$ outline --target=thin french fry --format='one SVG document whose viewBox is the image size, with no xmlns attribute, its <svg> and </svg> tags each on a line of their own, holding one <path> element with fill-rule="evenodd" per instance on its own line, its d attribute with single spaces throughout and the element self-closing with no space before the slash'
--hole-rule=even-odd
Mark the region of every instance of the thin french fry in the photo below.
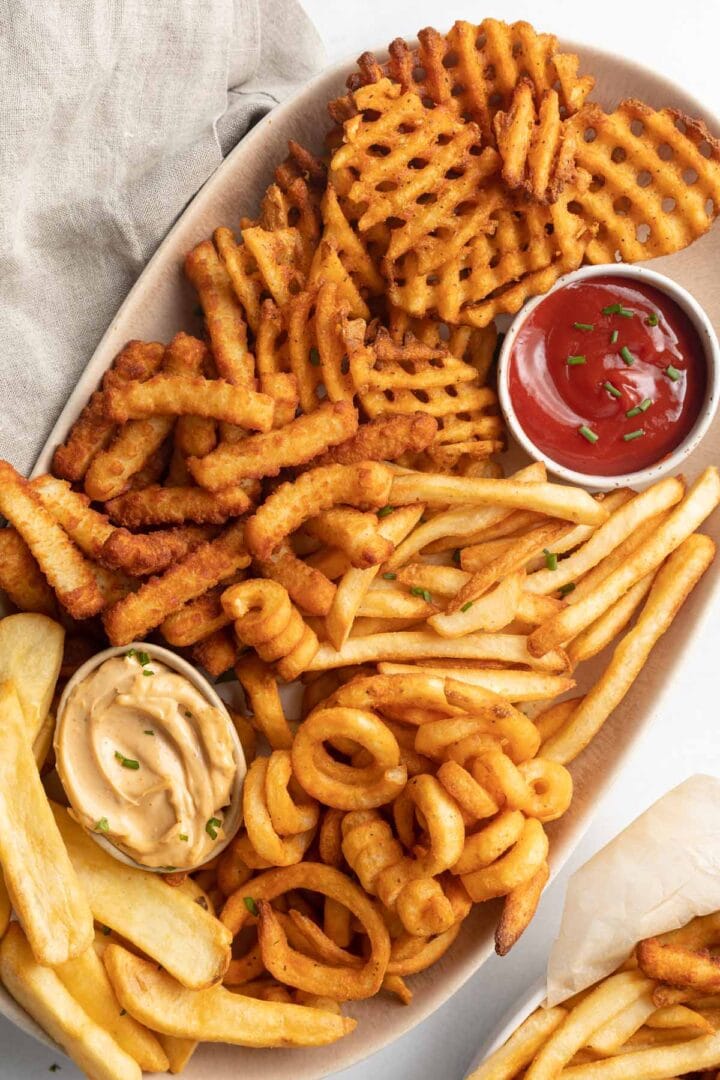
<svg viewBox="0 0 720 1080">
<path fill-rule="evenodd" d="M 491 1055 L 467 1077 L 467 1080 L 512 1080 L 528 1066 L 547 1040 L 565 1019 L 568 1013 L 564 1007 L 557 1006 L 549 1009 L 538 1009 L 528 1017 L 501 1047 Z"/>
<path fill-rule="evenodd" d="M 436 474 L 421 473 L 394 477 L 389 503 L 395 506 L 422 501 L 430 505 L 486 505 L 516 509 L 530 509 L 578 524 L 601 525 L 609 516 L 602 504 L 580 489 L 552 483 L 520 483 L 511 479 L 499 479 L 469 478 Z"/>
<path fill-rule="evenodd" d="M 633 586 L 594 622 L 572 640 L 567 647 L 568 656 L 574 666 L 583 661 L 591 658 L 600 652 L 619 634 L 625 629 L 652 586 L 655 575 L 651 572 Z"/>
<path fill-rule="evenodd" d="M 709 537 L 697 533 L 680 544 L 656 576 L 642 612 L 635 626 L 618 645 L 606 670 L 562 728 L 543 745 L 543 756 L 564 764 L 574 759 L 588 744 L 628 691 L 639 674 L 656 642 L 669 627 L 680 607 L 714 558 L 715 545 Z"/>
<path fill-rule="evenodd" d="M 529 561 L 541 553 L 566 533 L 569 527 L 562 522 L 552 520 L 544 524 L 540 525 L 515 540 L 510 541 L 504 551 L 478 570 L 448 605 L 448 611 L 445 617 L 447 627 L 453 627 L 452 616 L 468 603 L 472 603 L 493 585 L 507 575 L 524 568 Z M 464 569 L 469 569 L 461 555 L 461 563 Z"/>
<path fill-rule="evenodd" d="M 572 638 L 597 618 L 641 578 L 653 570 L 693 532 L 720 502 L 720 477 L 715 467 L 710 467 L 703 472 L 680 504 L 672 511 L 667 519 L 638 547 L 630 558 L 589 593 L 537 629 L 529 638 L 529 648 L 534 655 L 541 655 L 547 649 L 552 648 Z"/>
<path fill-rule="evenodd" d="M 453 510 L 448 510 L 438 514 L 415 530 L 396 550 L 388 561 L 386 569 L 390 571 L 395 570 L 404 565 L 420 551 L 450 535 L 472 531 L 487 527 L 508 517 L 510 511 L 504 507 L 484 507 L 463 506 Z M 513 478 L 514 483 L 525 484 L 541 482 L 545 480 L 546 474 L 544 466 L 539 462 L 517 472 Z M 418 498 L 411 501 L 422 501 Z"/>
<path fill-rule="evenodd" d="M 652 982 L 640 973 L 633 971 L 613 975 L 601 982 L 566 1018 L 540 1050 L 526 1073 L 528 1080 L 549 1080 L 563 1070 L 565 1075 L 577 1072 L 577 1066 L 565 1072 L 565 1068 L 575 1053 L 583 1047 L 591 1036 L 611 1018 L 630 1006 L 652 986 Z"/>
<path fill-rule="evenodd" d="M 457 660 L 449 659 L 444 662 L 436 659 L 425 661 L 421 659 L 416 664 L 402 664 L 382 661 L 378 663 L 378 671 L 383 674 L 400 674 L 417 672 L 419 666 L 426 674 L 452 678 L 458 681 L 485 688 L 512 702 L 521 702 L 551 699 L 573 688 L 576 682 L 567 676 L 547 674 L 535 671 L 523 671 L 516 669 L 490 669 L 477 666 L 460 667 Z"/>
<path fill-rule="evenodd" d="M 577 579 L 595 566 L 646 521 L 677 504 L 683 498 L 684 486 L 680 480 L 670 476 L 632 498 L 614 511 L 609 519 L 597 529 L 582 547 L 567 558 L 559 562 L 555 570 L 542 569 L 528 577 L 527 591 L 546 595 Z"/>
<path fill-rule="evenodd" d="M 399 633 L 381 634 L 348 640 L 339 651 L 326 644 L 321 645 L 306 670 L 320 671 L 332 668 L 372 662 L 414 660 L 418 658 L 457 658 L 486 659 L 537 666 L 527 651 L 526 638 L 521 635 L 501 634 L 471 634 L 455 639 L 444 639 L 429 631 L 407 631 Z M 543 656 L 544 664 L 539 670 L 558 672 L 567 671 L 567 657 L 560 651 Z"/>
<path fill-rule="evenodd" d="M 630 1080 L 635 1077 L 641 1077 L 645 1080 L 662 1080 L 717 1067 L 720 1062 L 720 1033 L 696 1037 L 692 1030 L 687 1041 L 677 1042 L 677 1032 L 652 1032 L 657 1036 L 669 1036 L 670 1045 L 655 1045 L 645 1049 L 639 1049 L 590 1064 L 572 1066 L 562 1071 L 565 1080 Z"/>
</svg>

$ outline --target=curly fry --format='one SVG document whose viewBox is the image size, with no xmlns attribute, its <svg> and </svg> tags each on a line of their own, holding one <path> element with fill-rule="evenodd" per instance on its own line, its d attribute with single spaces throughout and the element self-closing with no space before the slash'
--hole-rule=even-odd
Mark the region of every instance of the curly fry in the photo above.
<svg viewBox="0 0 720 1080">
<path fill-rule="evenodd" d="M 278 661 L 277 671 L 287 682 L 297 677 L 308 665 L 318 648 L 317 636 L 305 623 L 283 587 L 275 582 L 264 579 L 251 579 L 231 587 L 223 593 L 221 600 L 225 612 L 233 618 L 236 635 L 241 642 L 255 647 L 260 657 L 268 662 Z"/>
<path fill-rule="evenodd" d="M 396 739 L 386 726 L 372 713 L 350 708 L 321 708 L 308 717 L 298 728 L 292 748 L 293 769 L 299 783 L 310 795 L 329 806 L 347 810 L 377 807 L 391 801 L 405 785 L 407 778 L 406 768 L 400 764 L 400 750 Z M 363 747 L 372 755 L 373 764 L 358 768 L 341 764 L 329 755 L 322 744 L 327 740 L 335 740 L 341 737 L 349 739 Z"/>
</svg>

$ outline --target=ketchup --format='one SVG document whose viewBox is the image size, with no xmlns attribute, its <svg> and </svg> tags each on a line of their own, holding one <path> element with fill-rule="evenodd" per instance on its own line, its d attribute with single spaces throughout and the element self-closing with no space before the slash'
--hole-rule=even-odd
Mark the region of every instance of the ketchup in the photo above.
<svg viewBox="0 0 720 1080">
<path fill-rule="evenodd" d="M 632 472 L 657 463 L 683 441 L 696 422 L 705 396 L 707 373 L 702 343 L 690 319 L 674 301 L 653 286 L 629 278 L 607 276 L 573 282 L 549 294 L 526 319 L 514 340 L 509 365 L 509 392 L 519 423 L 535 445 L 554 462 L 582 473 L 609 476 Z"/>
</svg>

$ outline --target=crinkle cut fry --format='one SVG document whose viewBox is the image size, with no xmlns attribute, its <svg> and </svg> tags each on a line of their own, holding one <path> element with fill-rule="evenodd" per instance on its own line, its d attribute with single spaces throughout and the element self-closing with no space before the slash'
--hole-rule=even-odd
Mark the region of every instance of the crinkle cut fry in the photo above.
<svg viewBox="0 0 720 1080">
<path fill-rule="evenodd" d="M 202 242 L 189 252 L 185 260 L 185 271 L 188 278 L 197 290 L 203 310 L 215 360 L 221 377 L 231 383 L 250 389 L 254 384 L 254 361 L 247 348 L 247 330 L 240 305 L 232 287 L 230 278 L 211 241 L 207 240 Z"/>
<path fill-rule="evenodd" d="M 312 469 L 302 475 L 293 483 L 285 483 L 275 490 L 247 522 L 245 532 L 248 548 L 255 557 L 262 559 L 267 558 L 287 535 L 297 530 L 304 521 L 322 511 L 340 503 L 361 508 L 376 508 L 386 505 L 394 474 L 385 466 L 370 461 L 355 465 L 330 465 Z"/>
<path fill-rule="evenodd" d="M 0 528 L 0 587 L 19 611 L 35 612 L 47 615 L 52 618 L 57 616 L 57 608 L 53 591 L 48 584 L 28 546 L 14 527 Z"/>
<path fill-rule="evenodd" d="M 422 452 L 433 442 L 438 430 L 437 420 L 428 414 L 420 412 L 394 416 L 382 415 L 361 425 L 354 436 L 314 458 L 311 463 L 312 468 L 329 464 L 354 464 L 364 461 L 395 461 L 407 453 L 413 454 Z"/>
<path fill-rule="evenodd" d="M 219 256 L 229 277 L 235 295 L 244 310 L 245 318 L 253 333 L 257 333 L 260 319 L 261 304 L 266 295 L 263 282 L 254 259 L 244 244 L 238 244 L 231 230 L 225 227 L 218 227 L 213 234 L 213 240 Z M 236 324 L 237 314 L 232 314 L 231 324 Z M 242 333 L 238 326 L 238 338 L 243 342 Z M 235 305 L 229 304 L 231 312 Z"/>
<path fill-rule="evenodd" d="M 255 560 L 263 576 L 277 582 L 286 588 L 291 599 L 306 615 L 326 616 L 331 608 L 336 592 L 336 587 L 323 572 L 300 559 L 294 553 L 289 543 L 282 541 L 266 560 Z"/>
<path fill-rule="evenodd" d="M 191 458 L 187 464 L 193 477 L 201 486 L 213 491 L 219 491 L 247 477 L 276 476 L 283 468 L 305 464 L 318 454 L 352 437 L 357 430 L 358 418 L 356 410 L 349 401 L 323 403 L 311 414 L 298 417 L 279 430 L 251 436 L 231 444 L 224 444 L 204 458 Z"/>
<path fill-rule="evenodd" d="M 108 417 L 119 422 L 156 416 L 185 415 L 198 415 L 264 431 L 270 430 L 273 418 L 273 400 L 267 396 L 221 379 L 206 379 L 200 376 L 157 375 L 143 383 L 132 383 L 105 391 L 105 410 Z"/>
<path fill-rule="evenodd" d="M 105 605 L 105 600 L 97 584 L 92 568 L 55 520 L 43 506 L 27 480 L 21 477 L 9 462 L 0 461 L 0 512 L 16 529 L 29 548 L 61 604 L 76 619 L 88 618 L 99 613 Z"/>
<path fill-rule="evenodd" d="M 106 509 L 111 521 L 131 529 L 155 525 L 183 525 L 187 522 L 208 525 L 224 524 L 228 519 L 242 515 L 250 508 L 259 489 L 256 481 L 249 481 L 220 492 L 209 492 L 197 487 L 165 487 L 154 484 L 139 490 L 133 490 L 107 502 Z"/>
<path fill-rule="evenodd" d="M 104 543 L 98 557 L 102 563 L 112 569 L 119 569 L 130 575 L 141 577 L 159 573 L 176 560 L 184 557 L 202 543 L 212 538 L 216 530 L 209 526 L 185 525 L 173 529 L 159 530 L 152 533 L 132 533 L 124 528 L 116 528 Z"/>
<path fill-rule="evenodd" d="M 52 469 L 55 475 L 73 482 L 80 482 L 96 454 L 107 446 L 113 435 L 115 426 L 104 414 L 104 398 L 101 390 L 93 394 L 75 422 L 65 443 L 57 448 L 53 457 Z M 134 340 L 127 343 L 116 357 L 111 368 L 106 373 L 102 382 L 102 390 L 133 380 L 145 380 L 158 372 L 164 353 L 164 346 L 158 342 L 143 342 Z"/>
<path fill-rule="evenodd" d="M 135 639 L 141 639 L 150 630 L 156 627 L 183 603 L 193 600 L 224 579 L 248 565 L 250 560 L 243 539 L 243 527 L 240 522 L 230 526 L 216 539 L 200 546 L 165 572 L 162 576 L 151 578 L 134 593 L 116 603 L 104 613 L 103 622 L 110 641 L 115 645 L 123 645 Z"/>
<path fill-rule="evenodd" d="M 126 423 L 122 423 L 110 445 L 96 454 L 85 475 L 85 490 L 90 497 L 98 501 L 104 501 L 125 491 L 133 478 L 144 469 L 155 454 L 159 452 L 175 428 L 176 424 L 174 415 L 131 419 Z M 165 350 L 162 369 L 167 375 L 200 375 L 207 350 L 201 341 L 179 332 Z M 212 424 L 214 438 L 214 422 L 201 418 L 187 417 L 182 420 L 188 423 Z"/>
<path fill-rule="evenodd" d="M 599 179 L 576 197 L 586 221 L 599 223 L 598 235 L 588 244 L 587 257 L 591 263 L 614 262 L 618 251 L 624 262 L 633 262 L 678 251 L 706 232 L 720 208 L 720 144 L 699 120 L 694 120 L 673 109 L 654 110 L 638 100 L 624 100 L 613 113 L 605 114 L 598 106 L 589 106 L 570 122 L 577 135 L 577 165 Z"/>
</svg>

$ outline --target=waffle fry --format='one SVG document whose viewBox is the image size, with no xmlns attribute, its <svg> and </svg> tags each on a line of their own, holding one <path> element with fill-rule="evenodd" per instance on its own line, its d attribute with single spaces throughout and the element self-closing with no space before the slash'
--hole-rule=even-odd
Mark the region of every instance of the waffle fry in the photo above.
<svg viewBox="0 0 720 1080">
<path fill-rule="evenodd" d="M 537 33 L 527 22 L 506 23 L 486 18 L 479 26 L 459 20 L 445 36 L 430 28 L 419 32 L 419 49 L 413 50 L 400 38 L 390 45 L 390 60 L 382 67 L 369 52 L 358 60 L 359 71 L 348 78 L 349 89 L 379 80 L 386 73 L 405 90 L 410 90 L 448 108 L 478 124 L 485 142 L 493 142 L 493 116 L 498 110 L 508 110 L 514 88 L 523 75 L 529 76 L 537 96 L 559 84 L 562 107 L 566 113 L 573 113 L 581 107 L 595 82 L 591 76 L 578 76 L 578 56 L 558 52 L 557 40 L 553 35 Z M 330 116 L 340 124 L 352 111 L 352 100 L 341 99 L 329 106 Z"/>
<path fill-rule="evenodd" d="M 502 175 L 509 189 L 522 188 L 538 202 L 554 202 L 565 185 L 576 175 L 576 128 L 564 124 L 561 116 L 559 95 L 553 88 L 543 93 L 539 106 L 535 105 L 532 81 L 524 77 L 516 86 L 510 110 L 506 113 L 498 112 L 494 119 L 494 129 L 502 162 Z"/>
<path fill-rule="evenodd" d="M 593 263 L 614 263 L 619 256 L 623 261 L 633 262 L 679 251 L 708 230 L 720 208 L 720 143 L 710 135 L 704 124 L 670 108 L 656 111 L 638 100 L 624 100 L 613 113 L 606 114 L 598 107 L 588 107 L 569 123 L 577 135 L 576 164 L 594 177 L 588 189 L 575 195 L 576 208 L 589 223 L 599 223 L 597 234 L 587 245 L 587 260 Z"/>
<path fill-rule="evenodd" d="M 501 191 L 487 188 L 486 182 L 499 168 L 498 154 L 490 148 L 480 149 L 481 135 L 476 125 L 458 120 L 442 107 L 428 110 L 416 93 L 401 94 L 401 88 L 385 79 L 356 91 L 353 102 L 359 113 L 345 125 L 344 145 L 336 152 L 330 163 L 330 180 L 349 204 L 366 208 L 358 215 L 357 226 L 361 234 L 381 225 L 390 232 L 386 254 L 388 259 L 394 261 L 411 249 L 426 253 L 423 269 L 430 269 L 443 259 L 443 246 L 449 245 L 451 255 L 462 247 L 468 238 L 488 227 L 490 214 L 501 203 Z"/>
<path fill-rule="evenodd" d="M 399 263 L 393 265 L 389 294 L 392 302 L 416 317 L 432 312 L 449 322 L 484 328 L 499 314 L 514 314 L 529 297 L 547 291 L 561 275 L 581 265 L 592 232 L 583 220 L 569 211 L 570 201 L 576 197 L 575 188 L 568 188 L 550 208 L 535 204 L 517 204 L 515 208 L 502 208 L 493 215 L 496 227 L 492 234 L 480 234 L 468 244 L 456 260 L 451 260 L 429 273 L 421 271 L 417 255 L 412 251 Z"/>
</svg>

